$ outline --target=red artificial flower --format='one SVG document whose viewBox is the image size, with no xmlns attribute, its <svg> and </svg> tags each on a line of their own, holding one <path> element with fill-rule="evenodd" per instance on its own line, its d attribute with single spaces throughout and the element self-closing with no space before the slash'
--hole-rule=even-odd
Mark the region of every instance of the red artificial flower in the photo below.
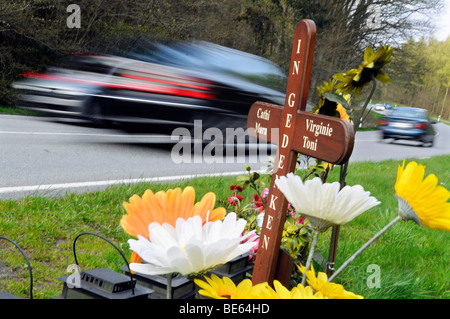
<svg viewBox="0 0 450 319">
<path fill-rule="evenodd" d="M 252 202 L 262 202 L 262 201 L 258 194 L 254 194 L 253 197 Z"/>
<path fill-rule="evenodd" d="M 230 186 L 230 190 L 238 192 L 241 192 L 243 189 L 244 188 L 238 185 L 237 185 L 234 184 Z"/>
<path fill-rule="evenodd" d="M 254 208 L 258 210 L 259 214 L 260 213 L 264 210 L 264 206 L 262 202 L 257 202 L 256 204 L 255 202 Z"/>
<path fill-rule="evenodd" d="M 253 197 L 252 201 L 254 204 L 254 208 L 259 211 L 257 212 L 262 212 L 264 209 L 264 205 L 261 199 L 258 194 L 254 194 Z"/>
<path fill-rule="evenodd" d="M 233 195 L 229 197 L 228 198 L 228 202 L 232 205 L 237 206 L 238 202 L 244 199 L 243 198 L 241 195 Z"/>
<path fill-rule="evenodd" d="M 305 218 L 306 217 L 299 217 L 297 221 L 297 223 L 302 224 L 304 225 L 305 223 L 304 224 Z"/>
</svg>

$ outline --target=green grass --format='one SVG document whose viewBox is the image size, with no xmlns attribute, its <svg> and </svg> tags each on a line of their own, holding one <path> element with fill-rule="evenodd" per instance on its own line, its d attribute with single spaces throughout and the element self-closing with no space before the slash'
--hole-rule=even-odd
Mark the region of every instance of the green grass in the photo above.
<svg viewBox="0 0 450 319">
<path fill-rule="evenodd" d="M 41 114 L 40 113 L 35 111 L 27 110 L 19 108 L 14 107 L 10 107 L 0 106 L 0 114 L 19 115 L 37 116 Z"/>
<path fill-rule="evenodd" d="M 29 197 L 19 200 L 0 201 L 0 235 L 13 239 L 24 249 L 33 267 L 34 285 L 33 294 L 36 299 L 45 299 L 60 296 L 63 284 L 56 278 L 67 274 L 67 267 L 74 262 L 72 246 L 75 237 L 82 232 L 93 232 L 108 238 L 129 257 L 128 237 L 118 224 L 125 211 L 121 204 L 134 194 L 142 195 L 148 187 L 155 191 L 191 185 L 196 189 L 196 202 L 208 191 L 215 191 L 218 200 L 225 200 L 230 194 L 229 185 L 237 183 L 235 177 L 217 178 L 201 178 L 170 184 L 142 184 L 115 186 L 104 191 L 82 194 L 71 194 L 58 198 Z M 387 232 L 342 273 L 337 280 L 349 290 L 368 298 L 398 299 L 403 298 L 450 298 L 450 270 L 448 262 L 450 258 L 450 233 L 417 226 L 411 222 L 400 222 Z M 347 180 L 348 185 L 360 184 L 383 203 L 341 228 L 338 249 L 337 266 L 341 263 L 374 234 L 396 216 L 393 186 L 399 161 L 385 161 L 374 163 L 365 162 L 350 164 Z M 29 295 L 29 277 L 23 257 L 13 245 L 5 241 L 0 241 L 0 291 L 7 291 L 24 298 Z M 124 261 L 114 248 L 99 238 L 92 236 L 82 236 L 77 242 L 76 250 L 81 269 L 89 269 L 103 267 L 117 270 L 124 265 Z M 417 161 L 427 166 L 426 174 L 435 173 L 442 184 L 449 188 L 450 178 L 448 167 L 450 156 L 439 156 Z M 378 265 L 381 271 L 381 288 L 368 288 L 367 281 L 369 276 L 368 265 Z M 325 257 L 328 253 L 329 231 L 319 237 L 318 251 Z M 338 180 L 338 168 L 334 168 L 327 181 Z"/>
</svg>

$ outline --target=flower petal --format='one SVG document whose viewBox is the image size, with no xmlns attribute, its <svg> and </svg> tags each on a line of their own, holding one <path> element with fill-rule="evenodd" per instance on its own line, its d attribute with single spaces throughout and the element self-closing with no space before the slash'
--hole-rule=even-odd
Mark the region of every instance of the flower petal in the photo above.
<svg viewBox="0 0 450 319">
<path fill-rule="evenodd" d="M 379 204 L 380 203 L 359 185 L 353 186 L 346 186 L 341 191 L 339 183 L 322 183 L 321 179 L 317 177 L 307 181 L 303 184 L 300 178 L 290 173 L 285 177 L 281 177 L 275 181 L 277 186 L 285 196 L 290 203 L 303 215 L 309 217 L 309 220 L 314 222 L 316 226 L 320 225 L 320 231 L 324 231 L 328 227 L 332 225 L 341 225 L 346 223 L 367 210 Z"/>
</svg>

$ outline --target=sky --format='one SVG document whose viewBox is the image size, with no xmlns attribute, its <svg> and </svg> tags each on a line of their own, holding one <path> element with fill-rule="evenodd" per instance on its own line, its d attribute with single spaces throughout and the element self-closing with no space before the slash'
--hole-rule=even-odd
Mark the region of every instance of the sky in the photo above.
<svg viewBox="0 0 450 319">
<path fill-rule="evenodd" d="M 445 0 L 445 7 L 442 12 L 440 16 L 436 17 L 436 33 L 435 31 L 434 36 L 437 40 L 441 41 L 445 41 L 450 35 L 450 0 Z"/>
</svg>

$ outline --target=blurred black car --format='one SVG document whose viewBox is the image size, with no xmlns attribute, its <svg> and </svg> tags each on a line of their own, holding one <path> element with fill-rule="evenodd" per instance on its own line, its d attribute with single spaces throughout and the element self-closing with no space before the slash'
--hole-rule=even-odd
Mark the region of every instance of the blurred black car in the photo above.
<svg viewBox="0 0 450 319">
<path fill-rule="evenodd" d="M 96 102 L 96 98 L 101 96 L 106 87 L 110 86 L 114 71 L 120 63 L 120 59 L 112 57 L 106 57 L 90 55 L 70 55 L 56 66 L 49 67 L 44 73 L 30 72 L 24 72 L 21 79 L 13 83 L 13 86 L 19 93 L 18 107 L 40 112 L 46 115 L 62 117 L 87 117 L 94 120 L 93 114 L 101 111 Z"/>
<path fill-rule="evenodd" d="M 430 120 L 426 110 L 420 108 L 406 107 L 395 107 L 389 115 L 385 116 L 378 122 L 378 126 L 381 133 L 381 139 L 386 139 L 391 138 L 395 139 L 414 140 L 422 142 L 424 145 L 433 146 L 434 140 L 436 133 L 432 124 L 436 123 Z"/>
<path fill-rule="evenodd" d="M 250 106 L 256 101 L 262 101 L 283 105 L 287 78 L 283 71 L 273 63 L 263 58 L 243 52 L 206 42 L 171 42 L 163 43 L 144 41 L 114 55 L 73 55 L 62 64 L 48 69 L 45 73 L 25 73 L 24 78 L 14 83 L 14 87 L 20 92 L 19 107 L 41 111 L 49 115 L 81 117 L 92 121 L 97 124 L 118 123 L 145 126 L 148 131 L 165 132 L 169 133 L 176 127 L 192 128 L 195 120 L 202 120 L 202 128 L 215 127 L 222 129 L 229 127 L 242 127 L 246 130 L 246 120 Z"/>
</svg>

